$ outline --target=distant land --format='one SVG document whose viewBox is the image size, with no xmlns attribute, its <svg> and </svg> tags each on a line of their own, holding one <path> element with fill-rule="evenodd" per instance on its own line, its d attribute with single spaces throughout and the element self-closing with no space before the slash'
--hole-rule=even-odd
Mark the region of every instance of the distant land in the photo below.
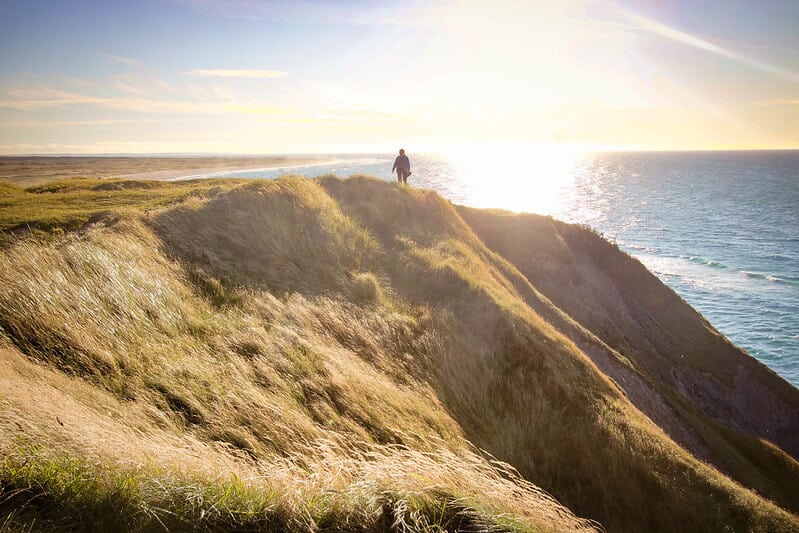
<svg viewBox="0 0 799 533">
<path fill-rule="evenodd" d="M 323 156 L 285 155 L 261 156 L 210 156 L 159 155 L 147 156 L 134 155 L 90 156 L 0 156 L 0 179 L 19 186 L 28 186 L 41 185 L 50 181 L 81 176 L 97 178 L 118 177 L 132 179 L 173 179 L 193 175 L 199 175 L 219 171 L 257 169 L 320 163 L 332 161 L 332 157 Z"/>
</svg>

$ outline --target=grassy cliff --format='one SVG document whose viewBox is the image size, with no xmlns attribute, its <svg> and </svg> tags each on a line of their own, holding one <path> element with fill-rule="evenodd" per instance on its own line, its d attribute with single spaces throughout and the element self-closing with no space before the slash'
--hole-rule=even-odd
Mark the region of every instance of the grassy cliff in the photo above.
<svg viewBox="0 0 799 533">
<path fill-rule="evenodd" d="M 0 529 L 223 529 L 301 531 L 467 530 L 534 531 L 606 529 L 610 531 L 786 531 L 799 529 L 798 391 L 733 346 L 637 262 L 590 231 L 546 218 L 455 207 L 436 194 L 362 177 L 284 178 L 272 181 L 215 180 L 175 183 L 78 179 L 26 189 L 0 183 L 0 451 Z"/>
</svg>

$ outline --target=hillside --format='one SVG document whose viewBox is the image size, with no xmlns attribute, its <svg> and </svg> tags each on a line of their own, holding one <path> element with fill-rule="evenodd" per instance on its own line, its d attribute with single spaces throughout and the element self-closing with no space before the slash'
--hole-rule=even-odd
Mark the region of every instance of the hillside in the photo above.
<svg viewBox="0 0 799 533">
<path fill-rule="evenodd" d="M 436 194 L 358 176 L 345 180 L 327 176 L 312 180 L 291 176 L 272 181 L 212 180 L 176 183 L 75 179 L 23 190 L 0 181 L 0 451 L 0 530 L 56 529 L 354 531 L 576 531 L 799 531 L 799 391 L 730 343 L 642 265 L 588 229 L 541 217 L 453 206 Z"/>
</svg>

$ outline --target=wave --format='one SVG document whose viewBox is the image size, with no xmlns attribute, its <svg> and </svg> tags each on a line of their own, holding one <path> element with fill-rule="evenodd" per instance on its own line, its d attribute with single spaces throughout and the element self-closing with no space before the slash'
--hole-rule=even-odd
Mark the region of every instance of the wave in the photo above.
<svg viewBox="0 0 799 533">
<path fill-rule="evenodd" d="M 627 248 L 634 250 L 633 254 L 642 259 L 646 257 L 645 263 L 649 263 L 654 272 L 672 278 L 682 278 L 686 279 L 697 277 L 695 272 L 690 274 L 679 266 L 680 261 L 705 267 L 719 271 L 729 271 L 729 275 L 733 276 L 737 274 L 749 279 L 760 280 L 782 285 L 793 286 L 799 286 L 799 278 L 790 276 L 778 275 L 756 271 L 742 270 L 732 267 L 720 261 L 692 255 L 674 255 L 660 254 L 655 250 L 645 246 L 625 244 Z"/>
<path fill-rule="evenodd" d="M 635 255 L 651 255 L 660 259 L 686 261 L 695 264 L 709 267 L 714 269 L 725 270 L 731 269 L 727 265 L 720 261 L 709 259 L 703 257 L 690 255 L 677 255 L 665 254 L 654 248 L 647 246 L 634 244 L 625 242 L 620 244 L 625 248 L 631 251 Z"/>
<path fill-rule="evenodd" d="M 708 259 L 696 256 L 679 256 L 679 259 L 683 259 L 689 261 L 693 263 L 699 264 L 713 268 L 723 270 L 727 270 L 729 267 L 722 262 Z"/>
<path fill-rule="evenodd" d="M 636 252 L 657 253 L 656 249 L 646 246 L 638 244 L 631 243 L 624 241 L 617 241 L 617 244 L 621 247 L 630 250 L 634 255 Z"/>
<path fill-rule="evenodd" d="M 742 274 L 747 277 L 753 279 L 765 280 L 774 283 L 792 286 L 799 286 L 799 279 L 787 277 L 781 277 L 773 275 L 757 272 L 745 271 L 741 271 Z"/>
</svg>

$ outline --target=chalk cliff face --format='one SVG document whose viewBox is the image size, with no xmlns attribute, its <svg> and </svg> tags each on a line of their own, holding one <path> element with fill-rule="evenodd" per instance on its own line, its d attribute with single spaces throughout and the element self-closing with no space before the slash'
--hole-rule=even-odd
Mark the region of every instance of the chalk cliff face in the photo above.
<svg viewBox="0 0 799 533">
<path fill-rule="evenodd" d="M 576 516 L 599 521 L 607 530 L 788 530 L 799 527 L 799 391 L 726 340 L 703 318 L 635 260 L 588 229 L 543 217 L 453 206 L 433 192 L 406 188 L 366 177 L 291 179 L 241 184 L 145 214 L 104 214 L 86 227 L 55 242 L 14 242 L 5 248 L 0 265 L 0 352 L 5 370 L 0 381 L 0 427 L 80 457 L 82 446 L 100 447 L 110 433 L 137 430 L 137 446 L 111 454 L 110 462 L 136 462 L 141 454 L 166 463 L 164 450 L 193 446 L 194 454 L 242 471 L 303 453 L 322 479 L 333 475 L 303 442 L 337 442 L 325 452 L 364 465 L 372 459 L 353 450 L 373 449 L 395 460 L 396 445 L 432 460 L 423 473 L 397 459 L 390 464 L 399 475 L 382 494 L 399 494 L 421 476 L 429 476 L 418 494 L 449 494 L 442 505 L 456 517 L 444 529 L 479 524 L 513 529 L 511 522 L 491 522 L 491 513 L 510 516 L 527 526 L 570 530 L 594 526 Z M 121 413 L 78 432 L 63 424 L 49 437 L 39 429 L 46 408 L 25 409 L 36 400 L 11 384 L 28 383 L 46 399 L 79 412 L 88 397 Z M 513 467 L 520 476 L 488 474 L 466 440 Z M 387 504 L 383 500 L 358 527 L 380 529 Z M 465 473 L 461 480 L 432 473 L 450 452 L 459 458 L 442 470 Z M 484 511 L 468 514 L 451 502 L 458 500 Z M 358 482 L 378 484 L 376 474 L 367 472 Z M 15 454 L 13 441 L 6 437 L 0 445 Z M 1 482 L 9 490 L 15 486 L 6 473 Z"/>
</svg>

